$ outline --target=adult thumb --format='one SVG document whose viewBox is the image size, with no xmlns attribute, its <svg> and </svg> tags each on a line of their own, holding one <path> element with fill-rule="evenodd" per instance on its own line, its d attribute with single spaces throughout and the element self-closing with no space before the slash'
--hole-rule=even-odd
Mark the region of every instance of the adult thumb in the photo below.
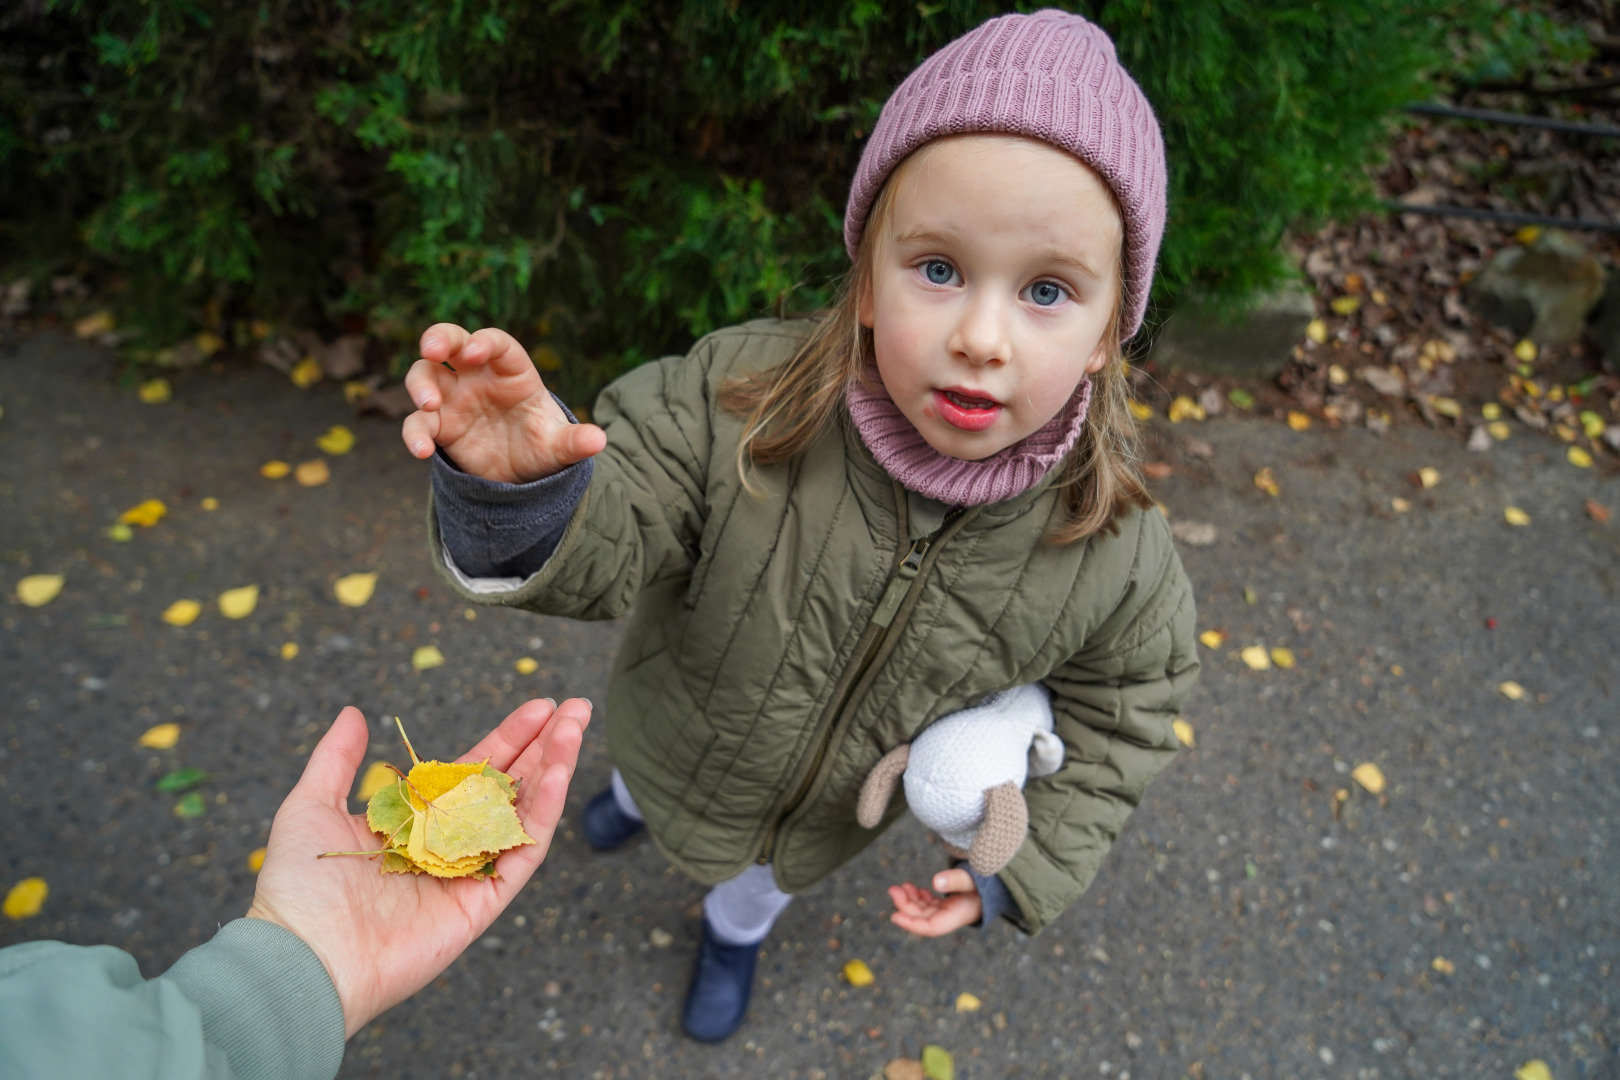
<svg viewBox="0 0 1620 1080">
<path fill-rule="evenodd" d="M 364 757 L 369 735 L 365 718 L 359 709 L 349 705 L 343 709 L 314 749 L 297 786 L 309 795 L 321 800 L 345 804 L 359 766 Z"/>
</svg>

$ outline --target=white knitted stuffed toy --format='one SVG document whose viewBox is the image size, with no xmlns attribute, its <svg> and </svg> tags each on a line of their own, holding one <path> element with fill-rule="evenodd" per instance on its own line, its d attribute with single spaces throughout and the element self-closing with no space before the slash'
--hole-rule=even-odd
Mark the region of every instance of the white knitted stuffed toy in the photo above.
<svg viewBox="0 0 1620 1080">
<path fill-rule="evenodd" d="M 856 816 L 863 828 L 877 826 L 901 776 L 910 809 L 924 825 L 939 835 L 953 855 L 965 859 L 981 877 L 996 873 L 1011 860 L 1027 833 L 1028 813 L 1022 790 L 1028 776 L 1046 776 L 1061 767 L 1065 748 L 1055 734 L 1049 691 L 1037 682 L 999 693 L 974 707 L 944 716 L 923 730 L 912 743 L 894 748 L 879 761 L 863 785 Z"/>
</svg>

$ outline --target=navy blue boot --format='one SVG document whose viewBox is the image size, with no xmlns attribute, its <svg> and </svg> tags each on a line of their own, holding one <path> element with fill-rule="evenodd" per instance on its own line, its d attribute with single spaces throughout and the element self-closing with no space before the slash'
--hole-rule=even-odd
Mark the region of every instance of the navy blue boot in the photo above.
<svg viewBox="0 0 1620 1080">
<path fill-rule="evenodd" d="M 590 799 L 582 814 L 582 830 L 589 844 L 598 851 L 612 850 L 645 829 L 644 823 L 628 816 L 618 807 L 611 785 Z"/>
<path fill-rule="evenodd" d="M 699 952 L 683 1010 L 682 1023 L 684 1031 L 694 1039 L 710 1043 L 725 1040 L 740 1026 L 747 1012 L 760 944 L 735 946 L 722 943 L 714 937 L 709 922 L 704 918 Z"/>
</svg>

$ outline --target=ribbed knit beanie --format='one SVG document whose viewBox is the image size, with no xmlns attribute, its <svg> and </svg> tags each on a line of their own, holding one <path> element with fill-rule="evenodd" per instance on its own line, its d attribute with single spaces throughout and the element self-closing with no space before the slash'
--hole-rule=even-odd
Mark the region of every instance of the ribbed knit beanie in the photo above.
<svg viewBox="0 0 1620 1080">
<path fill-rule="evenodd" d="M 1011 14 L 990 20 L 940 49 L 909 75 L 888 99 L 862 154 L 849 197 L 844 224 L 846 249 L 855 258 L 871 207 L 887 178 L 906 156 L 934 138 L 967 133 L 1008 133 L 1040 139 L 1077 156 L 1106 180 L 1122 210 L 1124 230 L 1124 269 L 1121 342 L 1133 335 L 1142 323 L 1166 218 L 1167 176 L 1161 132 L 1145 95 L 1118 61 L 1112 41 L 1103 30 L 1080 16 L 1050 9 L 1027 15 Z"/>
</svg>

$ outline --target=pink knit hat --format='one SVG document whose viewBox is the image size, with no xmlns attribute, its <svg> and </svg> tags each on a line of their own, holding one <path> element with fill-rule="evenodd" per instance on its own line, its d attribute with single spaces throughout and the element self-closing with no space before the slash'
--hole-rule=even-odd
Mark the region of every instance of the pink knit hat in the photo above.
<svg viewBox="0 0 1620 1080">
<path fill-rule="evenodd" d="M 1147 306 L 1153 270 L 1165 223 L 1167 177 L 1161 133 L 1145 95 L 1118 61 L 1112 42 L 1103 30 L 1077 15 L 1050 9 L 1027 15 L 1013 14 L 992 19 L 940 49 L 907 77 L 888 100 L 862 154 L 849 197 L 844 226 L 846 249 L 855 258 L 870 209 L 888 176 L 907 155 L 929 141 L 946 135 L 985 132 L 1018 134 L 1043 140 L 1080 158 L 1109 184 L 1122 210 L 1124 227 L 1123 342 L 1139 329 Z"/>
</svg>

